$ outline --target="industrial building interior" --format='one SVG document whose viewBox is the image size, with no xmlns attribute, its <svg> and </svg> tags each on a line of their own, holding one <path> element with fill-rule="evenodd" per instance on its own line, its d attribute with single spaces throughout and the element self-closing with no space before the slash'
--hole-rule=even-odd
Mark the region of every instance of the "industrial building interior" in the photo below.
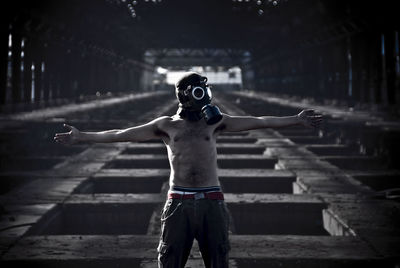
<svg viewBox="0 0 400 268">
<path fill-rule="evenodd" d="M 218 173 L 231 219 L 229 229 L 230 243 L 229 268 L 282 267 L 400 267 L 400 138 L 400 105 L 399 11 L 395 1 L 317 0 L 64 0 L 15 1 L 5 0 L 1 9 L 0 64 L 0 234 L 1 266 L 54 267 L 157 267 L 157 247 L 160 235 L 160 216 L 167 194 L 170 168 L 164 144 L 158 140 L 118 143 L 81 143 L 69 146 L 53 142 L 54 133 L 66 132 L 65 123 L 86 131 L 121 129 L 146 123 L 159 116 L 175 114 L 178 107 L 174 84 L 184 72 L 195 71 L 207 76 L 212 89 L 214 103 L 225 113 L 233 115 L 274 116 L 296 115 L 304 109 L 314 109 L 323 115 L 323 124 L 317 129 L 298 126 L 223 133 L 217 138 Z M 185 268 L 205 267 L 195 242 Z"/>
</svg>

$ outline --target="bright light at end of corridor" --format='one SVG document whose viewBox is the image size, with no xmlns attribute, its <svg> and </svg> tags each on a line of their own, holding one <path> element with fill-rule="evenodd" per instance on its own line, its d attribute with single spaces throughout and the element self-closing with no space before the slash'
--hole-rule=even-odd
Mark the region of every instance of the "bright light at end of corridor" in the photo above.
<svg viewBox="0 0 400 268">
<path fill-rule="evenodd" d="M 165 75 L 166 73 L 166 84 L 174 85 L 176 82 L 185 72 L 192 71 L 198 72 L 207 77 L 210 84 L 235 84 L 242 85 L 242 78 L 241 69 L 238 67 L 232 67 L 228 69 L 224 69 L 220 70 L 218 68 L 204 67 L 200 66 L 196 66 L 191 68 L 187 70 L 180 70 L 170 71 L 161 67 L 157 68 L 157 72 L 161 74 L 159 68 L 166 70 Z"/>
<path fill-rule="evenodd" d="M 157 67 L 157 73 L 161 74 L 165 74 L 168 73 L 168 69 L 166 69 L 162 67 Z"/>
</svg>

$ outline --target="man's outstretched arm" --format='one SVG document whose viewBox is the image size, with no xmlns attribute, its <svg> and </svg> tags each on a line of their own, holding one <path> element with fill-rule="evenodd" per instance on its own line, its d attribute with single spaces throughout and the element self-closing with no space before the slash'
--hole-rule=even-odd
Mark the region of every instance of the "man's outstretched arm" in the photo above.
<svg viewBox="0 0 400 268">
<path fill-rule="evenodd" d="M 159 125 L 164 121 L 169 119 L 169 117 L 161 117 L 143 125 L 133 127 L 125 129 L 120 129 L 110 130 L 98 132 L 83 132 L 74 127 L 66 124 L 63 125 L 71 131 L 64 133 L 59 133 L 55 134 L 54 140 L 61 143 L 66 144 L 74 144 L 80 142 L 108 143 L 115 142 L 132 142 L 143 141 L 153 139 L 161 138 L 163 133 L 159 128 Z"/>
<path fill-rule="evenodd" d="M 250 116 L 231 116 L 224 113 L 224 119 L 220 126 L 223 131 L 241 131 L 264 128 L 277 128 L 296 125 L 302 125 L 308 127 L 313 127 L 318 128 L 322 120 L 322 115 L 314 112 L 314 110 L 304 110 L 297 115 L 291 116 L 278 117 L 272 116 L 262 116 L 258 117 Z"/>
</svg>

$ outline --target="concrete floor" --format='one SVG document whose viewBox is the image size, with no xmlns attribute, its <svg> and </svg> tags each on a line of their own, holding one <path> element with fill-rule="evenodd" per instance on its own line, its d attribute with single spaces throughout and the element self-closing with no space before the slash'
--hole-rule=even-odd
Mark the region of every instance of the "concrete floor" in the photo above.
<svg viewBox="0 0 400 268">
<path fill-rule="evenodd" d="M 387 198 L 382 190 L 400 187 L 399 174 L 395 160 L 382 142 L 392 138 L 394 149 L 398 143 L 395 138 L 400 125 L 377 114 L 365 112 L 344 111 L 335 107 L 315 106 L 327 116 L 321 131 L 294 127 L 275 130 L 270 129 L 223 135 L 218 140 L 218 156 L 219 174 L 231 216 L 230 234 L 232 247 L 229 258 L 232 267 L 398 267 L 400 254 L 400 204 L 394 199 Z M 176 102 L 169 94 L 147 93 L 111 99 L 103 103 L 93 102 L 1 118 L 1 197 L 0 245 L 2 266 L 24 264 L 42 267 L 156 267 L 156 248 L 160 231 L 159 214 L 166 196 L 169 168 L 163 144 L 158 142 L 102 144 L 83 144 L 70 147 L 52 143 L 54 132 L 60 132 L 63 121 L 89 131 L 120 128 L 145 122 L 156 116 L 175 113 Z M 240 92 L 233 94 L 217 94 L 216 101 L 223 111 L 231 114 L 276 115 L 293 114 L 314 104 L 298 103 L 273 96 L 248 92 Z M 204 267 L 195 244 L 186 267 Z"/>
</svg>

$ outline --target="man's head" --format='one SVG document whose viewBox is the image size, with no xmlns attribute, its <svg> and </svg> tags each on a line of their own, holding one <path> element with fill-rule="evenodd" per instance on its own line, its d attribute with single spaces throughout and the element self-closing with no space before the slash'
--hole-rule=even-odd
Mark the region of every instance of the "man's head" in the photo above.
<svg viewBox="0 0 400 268">
<path fill-rule="evenodd" d="M 200 111 L 202 107 L 211 102 L 211 92 L 207 84 L 207 77 L 201 75 L 195 72 L 188 72 L 183 75 L 175 84 L 175 92 L 181 107 L 183 107 L 188 110 L 196 111 Z"/>
<path fill-rule="evenodd" d="M 191 121 L 197 121 L 203 118 L 206 120 L 207 124 L 214 124 L 223 118 L 217 106 L 210 105 L 212 97 L 211 91 L 207 83 L 207 78 L 195 72 L 188 72 L 183 75 L 175 84 L 175 92 L 177 97 L 179 101 L 179 107 L 178 114 L 182 117 Z"/>
</svg>

